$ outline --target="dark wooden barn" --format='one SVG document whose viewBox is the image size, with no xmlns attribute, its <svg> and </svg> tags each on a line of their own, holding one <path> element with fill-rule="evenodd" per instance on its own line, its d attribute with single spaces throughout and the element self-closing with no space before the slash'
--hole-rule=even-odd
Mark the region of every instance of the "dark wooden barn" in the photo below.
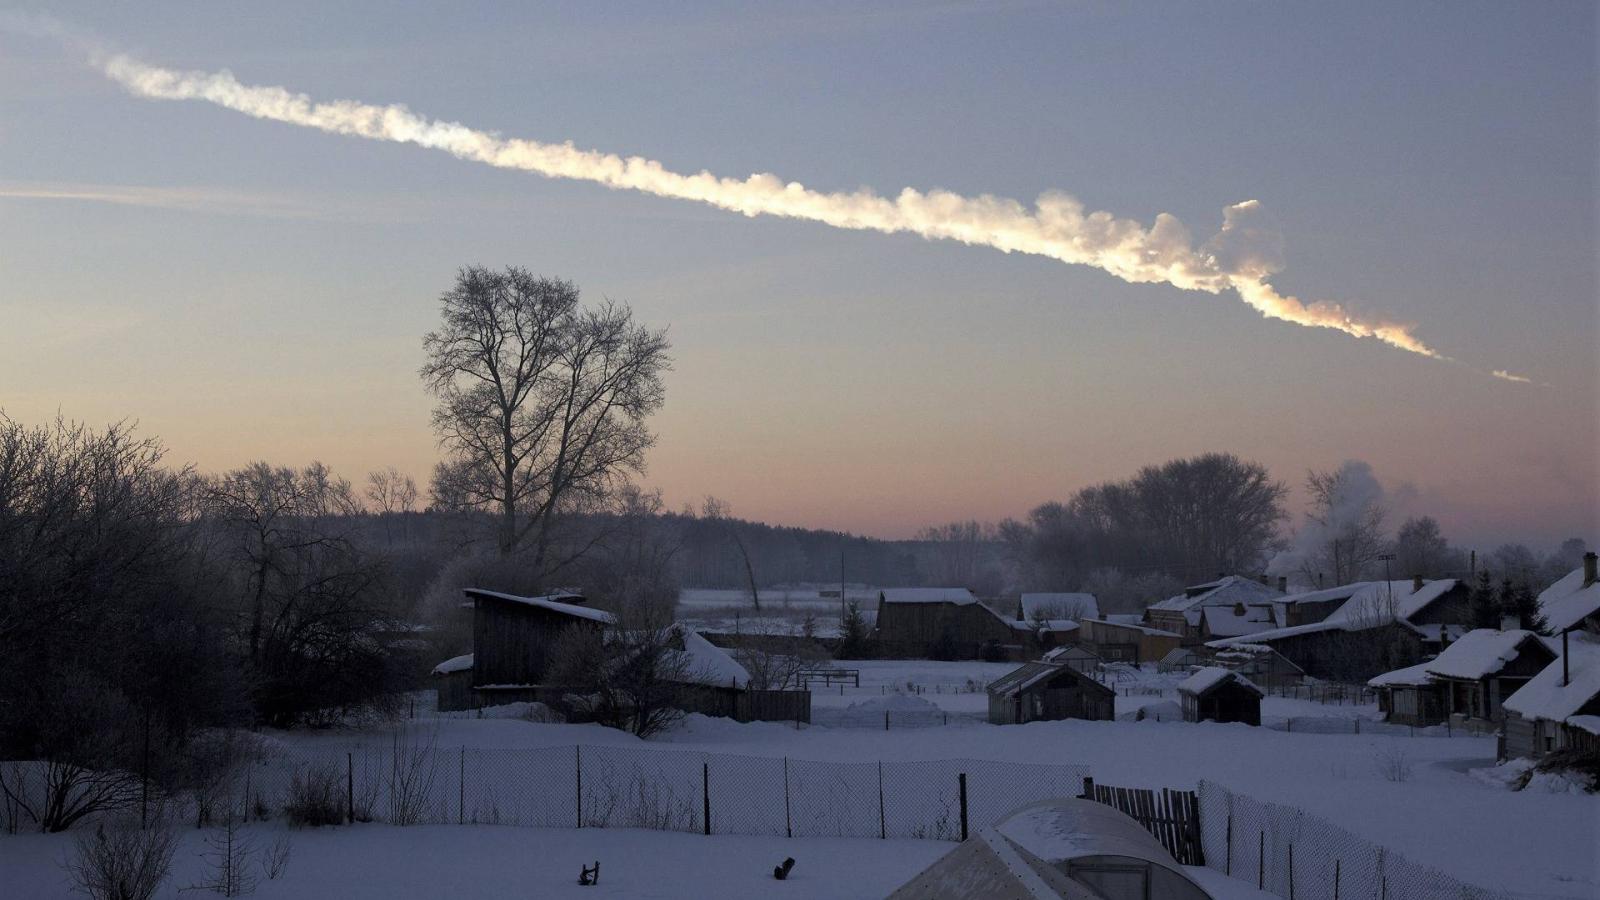
<svg viewBox="0 0 1600 900">
<path fill-rule="evenodd" d="M 463 605 L 473 608 L 473 688 L 509 689 L 543 685 L 551 648 L 564 632 L 573 628 L 603 628 L 615 621 L 609 613 L 586 606 L 584 598 L 573 593 L 536 597 L 522 597 L 474 588 L 464 590 L 467 601 Z"/>
<path fill-rule="evenodd" d="M 1031 646 L 1035 639 L 1028 623 L 1006 618 L 982 603 L 966 588 L 892 588 L 879 591 L 875 638 L 882 653 L 891 657 L 974 659 L 986 654 L 985 648 L 1011 655 L 1021 652 L 1023 645 Z"/>
<path fill-rule="evenodd" d="M 1029 662 L 988 685 L 989 721 L 993 724 L 1021 724 L 1032 721 L 1071 719 L 1109 720 L 1114 718 L 1115 691 L 1067 665 L 1047 662 Z"/>
<path fill-rule="evenodd" d="M 1239 722 L 1260 726 L 1260 707 L 1263 691 L 1237 672 L 1218 667 L 1207 667 L 1199 670 L 1177 686 L 1181 700 L 1185 721 Z"/>
<path fill-rule="evenodd" d="M 1439 684 L 1445 704 L 1444 714 L 1454 717 L 1498 721 L 1504 719 L 1503 702 L 1558 656 L 1544 638 L 1525 630 L 1476 629 L 1464 635 L 1425 665 L 1426 670 Z"/>
</svg>

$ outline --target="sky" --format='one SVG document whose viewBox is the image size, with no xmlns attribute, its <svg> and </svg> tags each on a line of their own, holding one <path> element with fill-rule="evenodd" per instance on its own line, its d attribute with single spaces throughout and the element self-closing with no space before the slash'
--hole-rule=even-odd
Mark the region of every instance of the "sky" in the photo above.
<svg viewBox="0 0 1600 900">
<path fill-rule="evenodd" d="M 1282 250 L 1274 288 L 1408 326 L 1447 362 L 1333 331 L 1265 318 L 1235 295 L 1124 281 L 1098 268 L 945 240 L 848 230 L 496 168 L 433 150 L 255 119 L 209 103 L 138 98 L 60 42 L 0 27 L 0 409 L 20 421 L 132 419 L 200 469 L 320 460 L 352 478 L 391 464 L 423 481 L 439 457 L 420 380 L 421 341 L 460 265 L 517 265 L 578 282 L 588 298 L 626 301 L 644 323 L 669 328 L 675 359 L 645 476 L 675 507 L 714 493 L 742 517 L 898 538 L 950 519 L 996 520 L 1171 458 L 1219 449 L 1259 461 L 1298 490 L 1306 471 L 1364 459 L 1393 492 L 1398 514 L 1432 514 L 1465 545 L 1600 538 L 1600 314 L 1596 277 L 1597 31 L 1593 4 L 1226 4 L 582 4 L 374 5 L 52 4 L 48 11 L 75 31 L 156 67 L 217 72 L 326 99 L 405 104 L 417 113 L 515 137 L 658 160 L 670 170 L 734 177 L 767 171 L 822 192 L 936 190 L 1023 200 L 1056 190 L 1149 228 L 1162 212 L 1179 218 L 1200 244 L 1223 227 L 1223 209 L 1250 199 Z"/>
</svg>

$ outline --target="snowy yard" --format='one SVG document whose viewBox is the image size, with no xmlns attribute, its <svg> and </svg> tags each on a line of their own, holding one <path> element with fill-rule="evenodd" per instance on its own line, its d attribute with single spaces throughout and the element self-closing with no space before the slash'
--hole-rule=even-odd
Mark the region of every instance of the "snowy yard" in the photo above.
<svg viewBox="0 0 1600 900">
<path fill-rule="evenodd" d="M 696 754 L 717 754 L 712 764 L 737 756 L 756 769 L 811 762 L 907 766 L 913 761 L 977 759 L 990 768 L 1006 763 L 1086 766 L 1098 783 L 1118 786 L 1192 789 L 1203 778 L 1259 800 L 1289 805 L 1470 883 L 1504 889 L 1526 898 L 1580 898 L 1600 895 L 1600 799 L 1592 795 L 1507 790 L 1469 772 L 1493 764 L 1493 738 L 1293 732 L 1247 726 L 1150 721 L 1044 722 L 995 727 L 966 717 L 945 726 L 896 728 L 750 723 L 693 716 L 660 740 L 644 741 L 598 726 L 536 723 L 514 718 L 421 718 L 405 724 L 406 733 L 473 760 L 475 750 L 583 747 L 597 759 L 614 752 L 661 761 L 663 771 Z M 295 857 L 286 880 L 261 884 L 259 896 L 391 896 L 401 883 L 415 896 L 880 897 L 955 845 L 947 841 L 862 838 L 793 838 L 616 829 L 362 825 L 293 834 Z M 862 686 L 816 693 L 818 714 L 856 704 L 917 703 L 974 716 L 985 706 L 985 693 L 965 688 L 1010 669 L 1009 664 L 871 661 L 839 663 L 862 671 Z M 0 838 L 0 869 L 30 888 L 23 896 L 67 896 L 57 863 L 70 846 L 63 836 Z M 269 733 L 272 745 L 290 754 L 339 758 L 351 748 L 388 746 L 392 731 Z M 1374 709 L 1269 698 L 1265 716 L 1377 717 Z M 484 790 L 511 797 L 530 775 L 508 764 L 483 774 Z M 577 863 L 602 860 L 602 890 L 577 888 Z M 769 872 L 786 854 L 798 859 L 795 882 L 777 885 Z M 1136 694 L 1118 697 L 1119 715 L 1172 695 Z M 1177 676 L 1138 675 L 1140 688 L 1157 689 Z M 1234 881 L 1219 897 L 1254 895 Z M 181 887 L 195 877 L 181 870 L 172 883 Z M 179 866 L 194 866 L 192 850 L 183 850 Z M 1475 836 L 1493 834 L 1493 853 Z"/>
</svg>

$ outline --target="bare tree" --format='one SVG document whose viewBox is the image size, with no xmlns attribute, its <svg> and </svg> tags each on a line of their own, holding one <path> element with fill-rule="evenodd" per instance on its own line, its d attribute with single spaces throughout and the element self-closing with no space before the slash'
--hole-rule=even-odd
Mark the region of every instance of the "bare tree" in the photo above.
<svg viewBox="0 0 1600 900">
<path fill-rule="evenodd" d="M 991 548 L 997 548 L 998 534 L 994 525 L 967 520 L 922 528 L 916 534 L 914 539 L 930 545 L 932 552 L 932 577 L 941 585 L 967 587 L 983 594 L 997 593 L 999 573 L 991 566 L 985 566 Z"/>
<path fill-rule="evenodd" d="M 711 681 L 709 673 L 700 670 L 686 648 L 687 636 L 683 627 L 672 623 L 656 608 L 630 607 L 618 613 L 615 624 L 604 630 L 579 627 L 568 628 L 557 640 L 551 651 L 549 681 L 570 689 L 567 701 L 572 714 L 645 737 L 665 731 L 685 715 L 681 705 L 685 690 Z"/>
<path fill-rule="evenodd" d="M 390 518 L 396 514 L 403 515 L 411 513 L 415 508 L 418 497 L 418 489 L 414 479 L 391 466 L 386 469 L 372 471 L 368 474 L 365 494 L 370 504 L 370 510 L 382 517 L 386 539 L 392 542 Z"/>
<path fill-rule="evenodd" d="M 498 547 L 505 556 L 530 542 L 529 564 L 539 574 L 548 571 L 557 521 L 562 514 L 611 493 L 629 472 L 642 470 L 644 453 L 655 441 L 646 421 L 664 402 L 662 375 L 669 365 L 665 333 L 636 324 L 628 306 L 607 301 L 593 307 L 580 307 L 578 286 L 566 281 L 537 277 L 516 266 L 500 271 L 471 267 L 460 270 L 454 287 L 441 297 L 441 326 L 423 338 L 427 359 L 419 374 L 437 400 L 432 419 L 448 458 L 436 469 L 434 495 L 498 514 Z"/>
</svg>

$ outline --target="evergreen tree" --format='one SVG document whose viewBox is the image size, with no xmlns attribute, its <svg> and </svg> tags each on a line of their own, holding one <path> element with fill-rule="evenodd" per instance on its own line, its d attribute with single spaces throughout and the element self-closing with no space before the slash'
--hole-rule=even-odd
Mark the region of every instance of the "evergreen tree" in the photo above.
<svg viewBox="0 0 1600 900">
<path fill-rule="evenodd" d="M 1492 587 L 1489 572 L 1485 570 L 1477 573 L 1476 582 L 1469 594 L 1469 608 L 1473 628 L 1497 628 L 1500 606 L 1500 601 Z"/>
<path fill-rule="evenodd" d="M 1502 587 L 1502 615 L 1515 617 L 1521 628 L 1543 633 L 1547 630 L 1548 624 L 1539 608 L 1538 602 L 1529 584 L 1525 581 L 1513 585 L 1509 578 Z"/>
<path fill-rule="evenodd" d="M 863 616 L 856 601 L 850 601 L 847 605 L 842 627 L 840 644 L 836 656 L 843 659 L 855 659 L 868 658 L 872 651 L 870 633 Z"/>
</svg>

